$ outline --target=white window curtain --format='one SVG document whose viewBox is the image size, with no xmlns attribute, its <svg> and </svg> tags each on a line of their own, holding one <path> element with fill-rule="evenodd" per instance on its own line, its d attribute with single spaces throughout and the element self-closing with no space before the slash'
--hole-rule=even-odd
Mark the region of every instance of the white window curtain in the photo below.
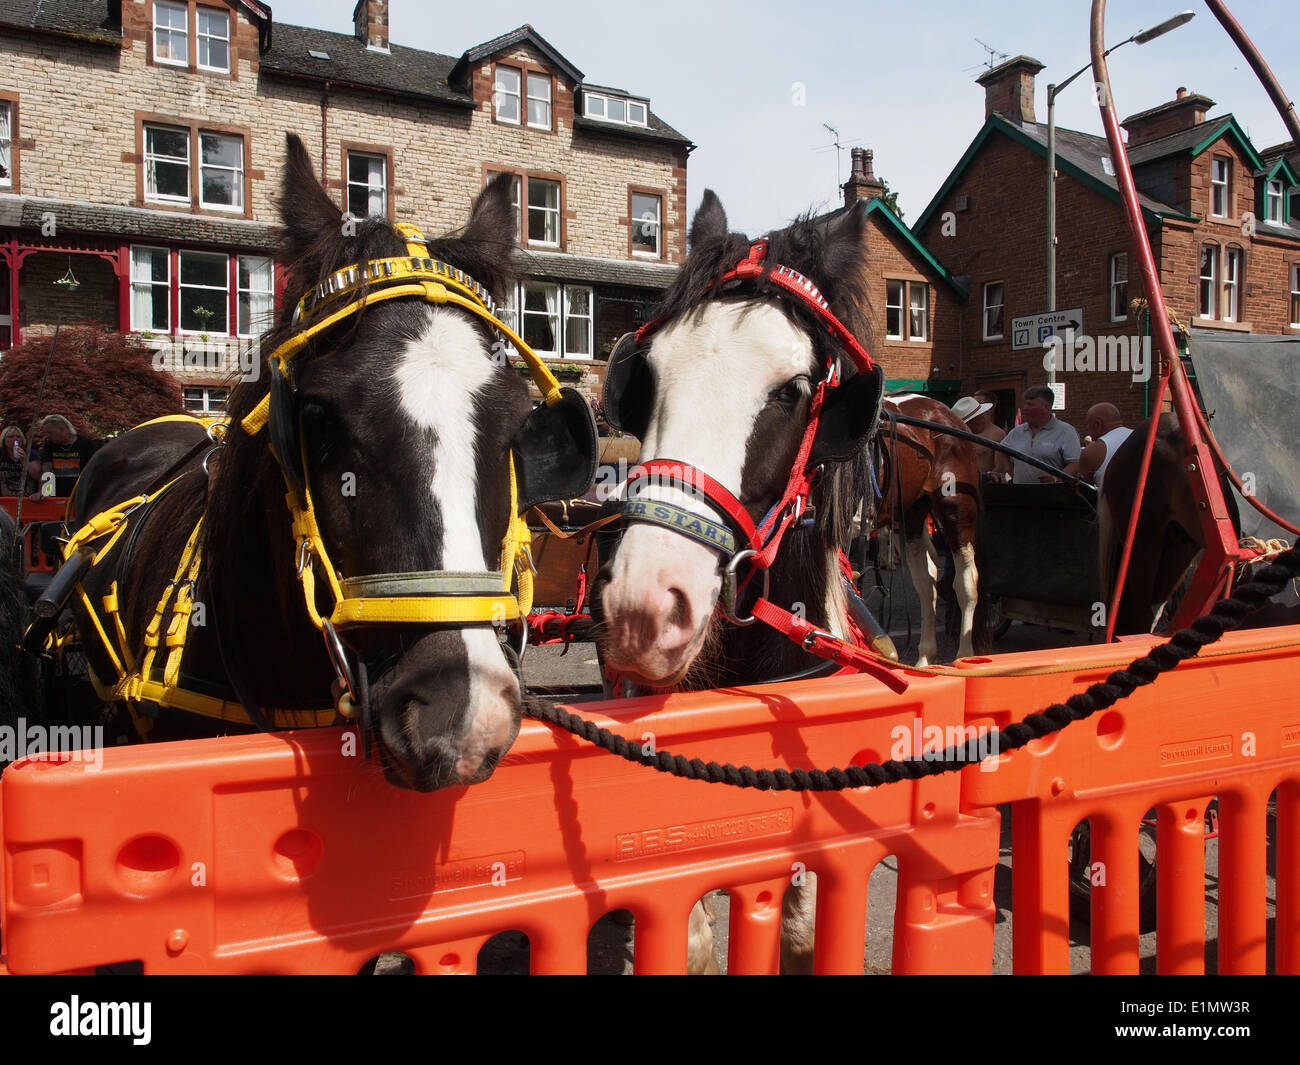
<svg viewBox="0 0 1300 1065">
<path fill-rule="evenodd" d="M 586 358 L 592 357 L 592 289 L 584 287 L 565 286 L 565 355 Z"/>
<path fill-rule="evenodd" d="M 0 186 L 12 186 L 12 148 L 11 133 L 10 104 L 6 102 L 0 102 Z"/>
<path fill-rule="evenodd" d="M 240 256 L 238 266 L 238 333 L 242 336 L 256 336 L 270 328 L 273 323 L 273 307 L 274 299 L 272 262 L 270 258 Z"/>
</svg>

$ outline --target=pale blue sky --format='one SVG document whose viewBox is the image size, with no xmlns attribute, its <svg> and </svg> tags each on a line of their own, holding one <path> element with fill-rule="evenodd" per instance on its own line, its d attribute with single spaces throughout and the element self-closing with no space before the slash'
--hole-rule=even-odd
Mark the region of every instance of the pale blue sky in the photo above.
<svg viewBox="0 0 1300 1065">
<path fill-rule="evenodd" d="M 1088 61 L 1089 0 L 901 3 L 747 0 L 663 0 L 650 6 L 573 3 L 563 0 L 527 5 L 490 0 L 433 6 L 416 0 L 389 0 L 393 42 L 454 55 L 528 21 L 595 84 L 613 85 L 651 98 L 651 109 L 698 144 L 688 166 L 688 201 L 692 214 L 706 187 L 719 193 L 734 228 L 755 233 L 779 226 L 801 211 L 838 205 L 836 157 L 823 123 L 838 128 L 844 149 L 838 180 L 847 178 L 849 146 L 873 147 L 876 173 L 891 182 L 909 223 L 918 218 L 983 121 L 983 90 L 973 83 L 988 59 L 976 37 L 1009 56 L 1028 54 L 1047 65 L 1037 78 L 1036 118 L 1046 122 L 1046 85 L 1066 78 Z M 1233 112 L 1259 149 L 1287 139 L 1283 124 L 1256 78 L 1206 5 L 1185 0 L 1137 0 L 1108 4 L 1108 41 L 1113 44 L 1184 9 L 1196 11 L 1192 22 L 1145 45 L 1130 43 L 1109 57 L 1110 75 L 1121 118 L 1168 101 L 1181 84 L 1218 102 L 1210 116 Z M 1296 0 L 1233 0 L 1231 8 L 1293 98 L 1300 94 L 1300 49 L 1296 48 Z M 276 21 L 350 33 L 354 0 L 272 0 Z M 1101 134 L 1089 76 L 1083 75 L 1058 98 L 1059 125 Z M 804 106 L 795 105 L 795 83 L 804 85 Z"/>
</svg>

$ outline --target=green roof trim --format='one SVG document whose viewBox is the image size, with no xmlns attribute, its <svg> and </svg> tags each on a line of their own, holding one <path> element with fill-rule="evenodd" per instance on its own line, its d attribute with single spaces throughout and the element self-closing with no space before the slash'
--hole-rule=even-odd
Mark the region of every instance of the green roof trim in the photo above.
<svg viewBox="0 0 1300 1065">
<path fill-rule="evenodd" d="M 1284 183 L 1285 188 L 1293 188 L 1300 184 L 1300 177 L 1291 166 L 1284 156 L 1279 156 L 1272 166 L 1264 173 L 1263 177 L 1265 182 L 1276 179 L 1279 171 L 1285 170 Z"/>
<path fill-rule="evenodd" d="M 953 392 L 960 391 L 961 379 L 894 379 L 890 378 L 885 381 L 885 393 L 912 392 L 922 394 L 938 392 Z"/>
<path fill-rule="evenodd" d="M 1233 116 L 1229 114 L 1216 124 L 1216 129 L 1190 150 L 1193 158 L 1200 155 L 1212 144 L 1226 133 L 1231 135 L 1245 155 L 1252 168 L 1257 171 L 1264 169 L 1265 163 Z"/>
<path fill-rule="evenodd" d="M 866 215 L 877 214 L 881 215 L 905 241 L 952 290 L 963 302 L 970 297 L 968 291 L 958 283 L 948 269 L 944 267 L 915 234 L 884 202 L 880 197 L 871 200 L 866 211 Z"/>
<path fill-rule="evenodd" d="M 989 117 L 951 173 L 912 228 L 914 232 L 920 232 L 928 224 L 948 194 L 955 186 L 975 156 L 994 133 L 1001 133 L 1030 149 L 1046 161 L 1047 153 L 1046 146 L 1027 134 L 1016 125 L 996 114 Z M 1118 188 L 1106 184 L 1080 168 L 1058 153 L 1057 158 L 1057 169 L 1116 203 L 1123 203 Z M 1163 217 L 1195 222 L 1195 217 L 1171 210 L 1165 215 L 1142 206 L 1142 214 L 1148 222 L 1159 225 Z"/>
</svg>

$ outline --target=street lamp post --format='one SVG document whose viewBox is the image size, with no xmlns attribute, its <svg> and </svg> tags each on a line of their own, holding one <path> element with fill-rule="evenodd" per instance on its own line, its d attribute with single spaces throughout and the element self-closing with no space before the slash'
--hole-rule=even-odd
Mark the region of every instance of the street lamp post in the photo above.
<svg viewBox="0 0 1300 1065">
<path fill-rule="evenodd" d="M 1047 92 L 1048 110 L 1047 229 L 1047 311 L 1056 310 L 1056 197 L 1055 193 L 1056 171 L 1056 148 L 1055 103 L 1056 97 L 1077 78 L 1092 67 L 1091 62 L 1059 84 L 1049 84 Z M 1144 44 L 1175 29 L 1194 18 L 1194 11 L 1187 10 L 1166 20 L 1147 30 L 1142 30 L 1106 51 L 1107 56 L 1127 43 L 1134 42 Z M 1055 382 L 1055 364 L 1048 371 L 1048 386 L 1053 386 Z"/>
</svg>

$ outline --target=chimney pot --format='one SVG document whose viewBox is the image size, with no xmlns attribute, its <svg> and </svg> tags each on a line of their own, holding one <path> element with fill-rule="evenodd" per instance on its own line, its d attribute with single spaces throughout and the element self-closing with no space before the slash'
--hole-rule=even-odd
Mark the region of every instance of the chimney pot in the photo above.
<svg viewBox="0 0 1300 1065">
<path fill-rule="evenodd" d="M 872 162 L 874 154 L 873 150 L 855 147 L 851 149 L 851 177 L 843 186 L 845 207 L 849 207 L 859 200 L 869 201 L 882 195 L 884 191 L 884 184 L 874 175 Z"/>
<path fill-rule="evenodd" d="M 353 12 L 354 26 L 354 35 L 370 49 L 389 52 L 388 0 L 358 0 Z"/>
<path fill-rule="evenodd" d="M 1187 88 L 1181 86 L 1177 88 L 1175 96 L 1176 99 L 1182 99 L 1186 96 L 1187 92 Z"/>
</svg>

